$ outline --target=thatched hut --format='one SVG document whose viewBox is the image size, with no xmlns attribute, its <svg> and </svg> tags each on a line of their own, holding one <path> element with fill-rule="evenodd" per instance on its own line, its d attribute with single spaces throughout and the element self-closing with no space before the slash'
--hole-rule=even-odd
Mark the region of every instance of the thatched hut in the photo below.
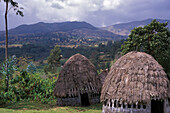
<svg viewBox="0 0 170 113">
<path fill-rule="evenodd" d="M 99 74 L 101 82 L 102 86 L 103 84 L 105 79 L 108 73 L 108 69 L 103 70 L 100 74 Z"/>
<path fill-rule="evenodd" d="M 128 113 L 132 112 L 135 113 L 162 113 L 166 112 L 165 104 L 165 100 L 167 100 L 168 96 L 168 86 L 169 82 L 167 76 L 162 67 L 153 57 L 145 53 L 141 52 L 134 52 L 134 51 L 128 53 L 117 60 L 112 66 L 107 76 L 103 85 L 100 99 L 103 104 L 103 113 L 113 113 L 117 112 Z"/>
<path fill-rule="evenodd" d="M 99 103 L 100 101 L 101 84 L 100 79 L 98 75 L 94 65 L 84 56 L 80 54 L 77 54 L 73 56 L 69 58 L 69 59 L 64 65 L 59 75 L 58 79 L 56 83 L 56 86 L 54 90 L 54 94 L 57 98 L 57 105 L 61 105 L 62 106 L 66 105 L 71 106 L 85 106 L 96 103 Z"/>
</svg>

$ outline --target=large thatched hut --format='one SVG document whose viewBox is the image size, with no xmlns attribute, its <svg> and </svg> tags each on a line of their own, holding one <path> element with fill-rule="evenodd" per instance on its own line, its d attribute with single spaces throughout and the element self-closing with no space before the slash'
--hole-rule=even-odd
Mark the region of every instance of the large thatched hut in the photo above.
<svg viewBox="0 0 170 113">
<path fill-rule="evenodd" d="M 135 113 L 162 113 L 166 112 L 165 104 L 165 100 L 167 100 L 168 96 L 168 84 L 169 82 L 167 76 L 162 67 L 153 57 L 145 53 L 141 52 L 134 52 L 134 51 L 128 53 L 117 60 L 112 66 L 106 78 L 102 88 L 101 96 L 100 98 L 103 103 L 103 113 L 113 113 L 117 112 L 128 113 L 132 112 Z"/>
<path fill-rule="evenodd" d="M 56 86 L 54 90 L 54 94 L 57 98 L 57 105 L 61 105 L 62 106 L 66 105 L 71 106 L 85 106 L 96 103 L 99 103 L 100 101 L 101 84 L 100 79 L 94 66 L 86 57 L 80 54 L 76 54 L 68 59 L 68 60 L 64 65 L 59 75 L 58 79 L 56 83 Z"/>
</svg>

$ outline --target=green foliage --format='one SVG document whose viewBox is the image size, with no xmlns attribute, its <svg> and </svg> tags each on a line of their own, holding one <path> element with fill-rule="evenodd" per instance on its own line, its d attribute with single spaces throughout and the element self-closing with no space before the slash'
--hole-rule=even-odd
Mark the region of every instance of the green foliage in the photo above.
<svg viewBox="0 0 170 113">
<path fill-rule="evenodd" d="M 112 44 L 110 40 L 107 45 L 101 45 L 97 47 L 81 46 L 75 47 L 77 48 L 72 48 L 60 47 L 62 55 L 63 56 L 59 63 L 62 65 L 64 65 L 65 61 L 73 55 L 74 55 L 77 53 L 79 53 L 85 56 L 89 59 L 95 64 L 93 65 L 98 65 L 98 69 L 103 69 L 108 68 L 108 63 L 115 58 L 115 56 L 119 50 L 124 41 L 125 40 L 120 40 L 122 41 L 116 41 L 113 43 Z M 20 49 L 19 47 L 15 47 L 9 48 L 9 53 L 10 55 L 15 54 L 17 55 L 17 61 L 18 59 L 17 66 L 20 70 L 25 69 L 25 71 L 28 65 L 31 61 L 40 62 L 41 66 L 40 67 L 41 68 L 43 69 L 46 64 L 46 60 L 43 59 L 45 59 L 49 56 L 51 49 L 55 48 L 54 47 L 46 45 L 41 46 L 43 45 L 26 44 L 28 45 L 23 45 Z M 4 49 L 2 48 L 0 48 L 0 60 L 1 62 L 3 57 L 4 59 Z M 94 53 L 97 52 L 99 58 L 96 58 L 100 61 L 95 61 L 96 60 L 94 56 Z M 39 69 L 39 65 L 38 67 L 36 64 L 36 68 Z M 57 74 L 59 71 L 57 67 L 57 69 Z M 101 61 L 101 63 L 100 64 L 97 62 L 99 62 Z M 100 56 L 105 56 L 101 58 Z M 50 74 L 48 70 L 48 74 Z M 99 53 L 102 52 L 102 54 Z"/>
<path fill-rule="evenodd" d="M 0 68 L 2 68 L 1 71 L 2 72 L 4 76 L 1 76 L 0 83 L 0 104 L 3 104 L 7 102 L 14 102 L 27 99 L 30 100 L 38 101 L 44 103 L 49 103 L 56 99 L 55 98 L 53 95 L 53 91 L 55 84 L 56 78 L 53 77 L 53 78 L 42 79 L 39 75 L 33 73 L 37 70 L 36 69 L 35 67 L 32 63 L 32 62 L 28 65 L 27 70 L 27 71 L 22 70 L 18 75 L 14 76 L 13 73 L 16 71 L 17 67 L 15 66 L 17 61 L 15 56 L 14 55 L 11 59 L 10 57 L 8 61 L 7 59 L 8 67 L 8 71 L 6 71 L 6 62 L 4 62 L 3 66 Z M 5 88 L 6 90 L 5 84 L 6 78 L 6 74 L 10 75 L 10 78 L 8 78 L 9 86 L 8 88 L 8 92 L 4 92 Z M 28 71 L 29 73 L 26 72 Z"/>
<path fill-rule="evenodd" d="M 17 57 L 17 62 L 16 66 L 17 66 L 19 70 L 26 70 L 26 69 L 28 66 L 31 61 L 32 63 L 32 60 L 28 57 L 19 57 L 18 59 Z"/>
<path fill-rule="evenodd" d="M 58 45 L 57 44 L 54 48 L 54 49 L 51 50 L 50 55 L 47 60 L 48 64 L 44 69 L 44 70 L 47 75 L 49 71 L 50 72 L 54 74 L 55 72 L 56 74 L 57 67 L 60 66 L 60 59 L 62 58 L 61 55 L 61 51 Z"/>
<path fill-rule="evenodd" d="M 25 71 L 22 71 L 20 75 L 17 76 L 10 80 L 9 92 L 1 92 L 0 99 L 1 102 L 0 103 L 3 103 L 11 101 L 14 102 L 27 99 L 27 100 L 31 100 L 36 101 L 43 103 L 49 103 L 53 101 L 54 100 L 56 100 L 54 96 L 53 97 L 53 92 L 55 84 L 56 79 L 55 77 L 48 79 L 48 78 L 44 80 L 40 76 L 35 74 L 33 75 L 30 74 Z"/>
<path fill-rule="evenodd" d="M 17 62 L 15 54 L 14 56 L 13 54 L 12 58 L 9 58 L 5 61 L 4 62 L 2 65 L 0 72 L 0 74 L 1 72 L 4 78 L 5 76 L 6 85 L 6 89 L 5 89 L 7 93 L 9 85 L 9 80 L 11 76 L 12 78 L 12 74 L 16 71 L 16 62 Z"/>
<path fill-rule="evenodd" d="M 127 41 L 125 41 L 121 48 L 122 49 L 122 53 L 125 54 L 131 51 L 140 51 L 145 52 L 149 54 L 155 58 L 164 68 L 166 72 L 170 72 L 170 36 L 170 32 L 166 26 L 169 24 L 167 22 L 163 23 L 161 23 L 155 20 L 154 19 L 151 23 L 143 27 L 134 28 L 131 32 L 131 33 L 128 38 Z"/>
<path fill-rule="evenodd" d="M 161 23 L 155 20 L 154 19 L 151 23 L 143 27 L 134 28 L 131 32 L 131 33 L 128 38 L 127 41 L 124 42 L 124 45 L 122 45 L 122 53 L 125 54 L 129 52 L 130 51 L 143 51 L 155 57 L 159 57 L 160 54 L 164 54 L 165 50 L 169 49 L 168 48 L 168 44 L 169 44 L 168 38 L 170 37 L 168 28 L 166 27 L 168 23 Z"/>
<path fill-rule="evenodd" d="M 124 40 L 120 40 L 122 41 L 116 41 L 113 43 L 112 41 L 108 41 L 107 45 L 105 45 L 101 43 L 100 43 L 98 47 L 94 49 L 91 53 L 90 58 L 92 62 L 95 66 L 97 70 L 102 70 L 109 69 L 110 67 L 111 60 L 113 60 L 120 50 L 121 45 L 123 44 Z"/>
<path fill-rule="evenodd" d="M 13 73 L 17 70 L 16 65 L 17 60 L 15 55 L 14 54 L 11 58 L 7 59 L 8 60 L 3 63 L 0 71 L 2 74 L 2 75 L 6 76 L 4 75 L 10 75 L 11 77 Z M 6 65 L 8 65 L 8 69 L 7 66 Z"/>
<path fill-rule="evenodd" d="M 16 11 L 16 15 L 19 15 L 23 17 L 24 15 L 22 11 L 20 11 L 24 8 L 23 7 L 19 7 L 18 3 L 13 0 L 4 0 L 2 1 L 10 3 L 12 7 L 10 8 L 13 8 L 14 11 Z M 9 8 L 8 11 L 10 10 Z"/>
<path fill-rule="evenodd" d="M 36 67 L 33 63 L 32 61 L 31 63 L 29 63 L 26 70 L 27 70 L 27 72 L 32 74 L 36 72 Z"/>
</svg>

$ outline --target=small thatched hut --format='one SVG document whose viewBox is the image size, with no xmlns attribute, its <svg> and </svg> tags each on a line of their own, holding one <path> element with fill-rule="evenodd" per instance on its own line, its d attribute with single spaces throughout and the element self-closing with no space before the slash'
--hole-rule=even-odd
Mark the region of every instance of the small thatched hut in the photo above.
<svg viewBox="0 0 170 113">
<path fill-rule="evenodd" d="M 66 105 L 71 106 L 85 106 L 96 103 L 99 103 L 100 101 L 101 83 L 100 79 L 94 66 L 86 57 L 80 54 L 77 54 L 73 56 L 69 58 L 69 59 L 64 65 L 59 75 L 58 79 L 56 83 L 56 86 L 54 90 L 54 94 L 57 98 L 57 105 L 61 105 L 62 106 Z"/>
<path fill-rule="evenodd" d="M 100 74 L 99 74 L 101 82 L 102 86 L 103 84 L 105 79 L 108 73 L 108 69 L 103 70 Z"/>
<path fill-rule="evenodd" d="M 103 103 L 103 113 L 113 113 L 117 112 L 128 113 L 132 112 L 135 113 L 166 113 L 165 106 L 165 100 L 167 100 L 168 96 L 168 86 L 169 82 L 167 76 L 162 67 L 153 57 L 145 53 L 141 52 L 130 52 L 118 59 L 112 66 L 107 76 L 103 85 L 101 94 L 101 98 L 100 98 Z"/>
</svg>

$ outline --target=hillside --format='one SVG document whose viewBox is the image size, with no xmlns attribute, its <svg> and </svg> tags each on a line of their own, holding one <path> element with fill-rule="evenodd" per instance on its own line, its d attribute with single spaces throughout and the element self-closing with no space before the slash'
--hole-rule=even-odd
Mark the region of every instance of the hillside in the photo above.
<svg viewBox="0 0 170 113">
<path fill-rule="evenodd" d="M 40 22 L 35 24 L 27 25 L 21 25 L 13 29 L 10 29 L 9 32 L 9 43 L 12 44 L 20 44 L 31 43 L 38 44 L 36 43 L 42 44 L 55 45 L 53 44 L 64 45 L 68 45 L 73 39 L 75 44 L 76 42 L 77 44 L 77 39 L 83 39 L 87 40 L 88 38 L 92 38 L 92 40 L 100 41 L 107 40 L 116 40 L 125 39 L 126 37 L 118 35 L 115 34 L 109 31 L 100 29 L 95 27 L 88 23 L 84 22 L 80 22 L 74 21 L 75 22 L 70 22 L 52 23 L 46 23 Z M 0 34 L 0 45 L 4 45 L 5 42 L 4 33 L 5 35 L 4 31 L 1 31 Z"/>
<path fill-rule="evenodd" d="M 93 26 L 85 22 L 79 22 L 73 21 L 75 22 L 70 22 L 54 23 L 48 23 L 40 22 L 35 24 L 27 25 L 22 25 L 10 30 L 9 31 L 10 34 L 29 34 L 33 33 L 36 34 L 34 33 L 51 32 L 66 32 L 76 29 L 80 29 L 84 28 L 94 30 L 98 29 Z"/>
<path fill-rule="evenodd" d="M 142 26 L 149 24 L 153 19 L 145 19 L 147 20 L 138 21 L 134 21 L 126 23 L 112 25 L 107 27 L 99 28 L 95 27 L 92 25 L 86 22 L 80 22 L 76 21 L 70 22 L 52 23 L 48 23 L 40 22 L 35 24 L 25 25 L 21 25 L 13 29 L 9 29 L 9 43 L 12 44 L 23 44 L 30 43 L 39 44 L 56 45 L 54 44 L 63 45 L 76 45 L 74 44 L 80 45 L 83 43 L 88 46 L 91 42 L 101 43 L 99 42 L 110 40 L 117 40 L 126 39 L 131 30 L 135 27 Z M 4 31 L 0 31 L 0 45 L 4 45 L 5 44 Z M 163 22 L 168 22 L 170 23 L 170 20 L 166 20 L 156 19 L 162 23 Z M 170 28 L 170 24 L 167 26 Z M 83 40 L 83 42 L 80 41 Z"/>
<path fill-rule="evenodd" d="M 133 28 L 141 26 L 144 26 L 150 23 L 153 19 L 145 19 L 147 20 L 138 21 L 134 21 L 126 23 L 117 24 L 101 28 L 101 29 L 106 30 L 107 30 L 118 35 L 120 35 L 127 36 Z M 165 22 L 166 22 L 170 23 L 170 20 L 166 20 L 158 19 L 156 20 L 162 23 Z M 170 28 L 170 24 L 168 24 L 168 28 Z"/>
</svg>

